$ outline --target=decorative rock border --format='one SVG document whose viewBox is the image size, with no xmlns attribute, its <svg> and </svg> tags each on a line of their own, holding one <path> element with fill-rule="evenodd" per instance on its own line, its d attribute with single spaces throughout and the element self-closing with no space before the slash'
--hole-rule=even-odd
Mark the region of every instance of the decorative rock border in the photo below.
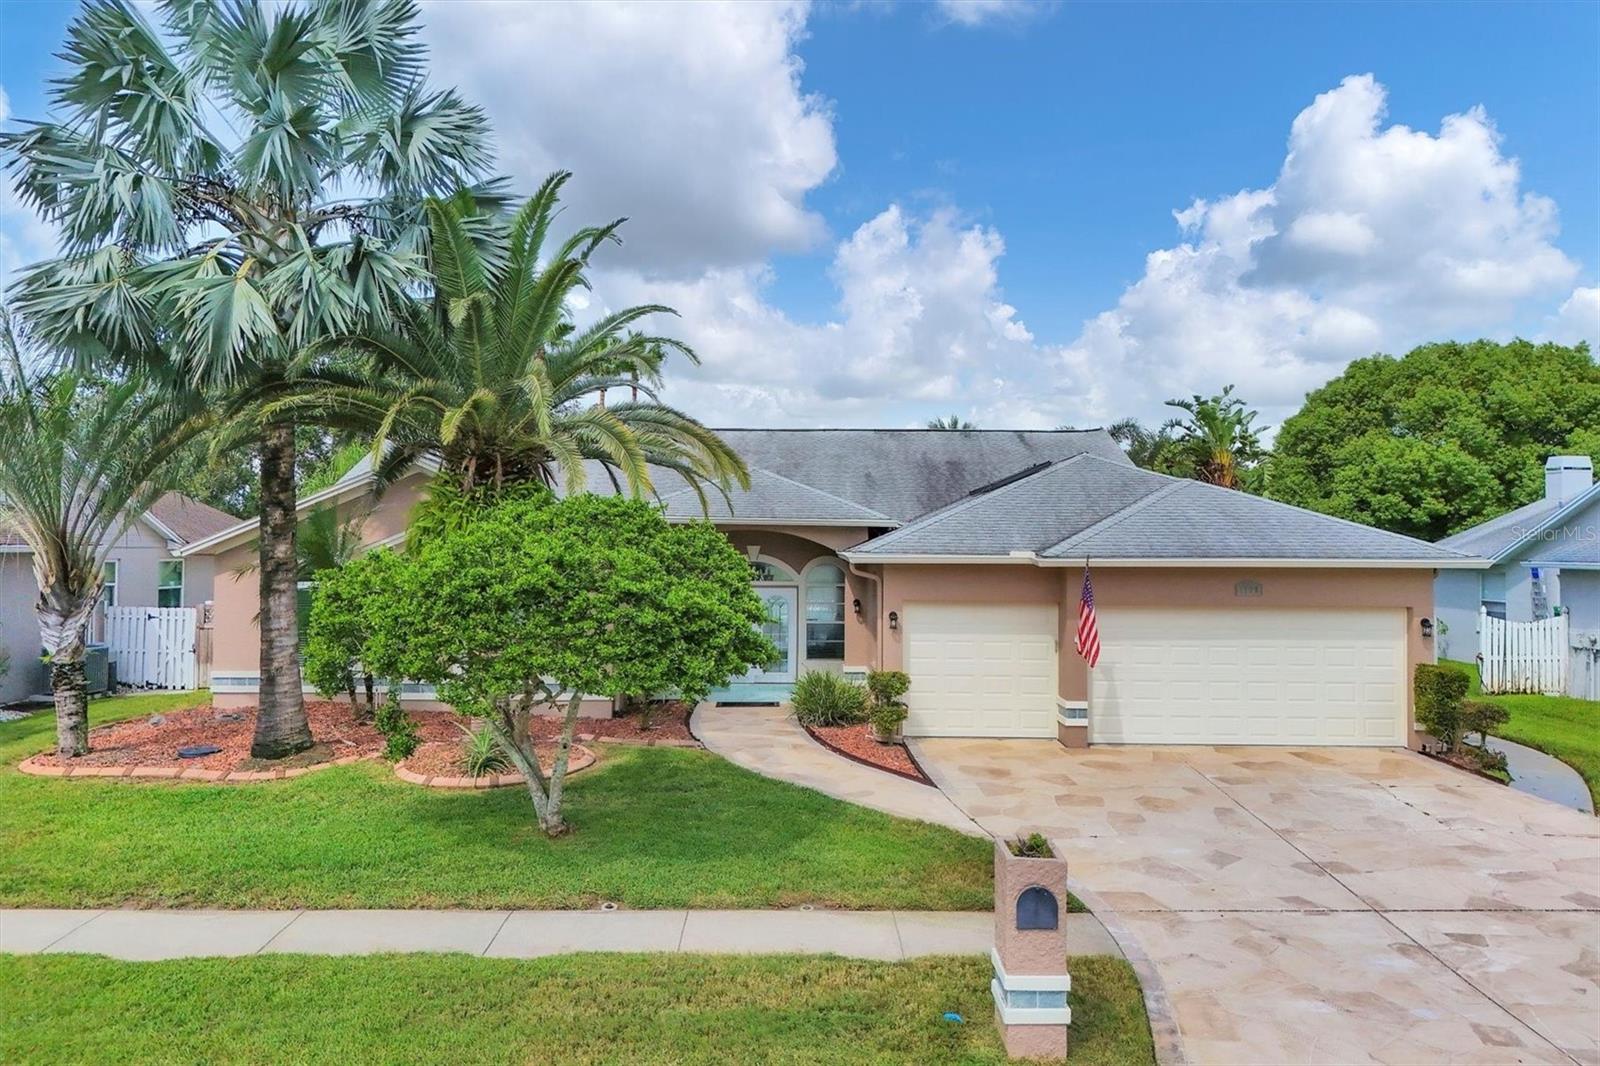
<svg viewBox="0 0 1600 1066">
<path fill-rule="evenodd" d="M 432 775 L 420 774 L 409 770 L 401 763 L 395 765 L 395 774 L 402 780 L 427 787 L 447 789 L 488 789 L 525 784 L 521 772 L 496 774 L 477 777 Z M 590 767 L 597 761 L 595 753 L 580 745 L 574 745 L 569 759 L 568 774 L 574 774 Z"/>
<path fill-rule="evenodd" d="M 35 755 L 18 764 L 17 770 L 25 775 L 76 779 L 99 778 L 116 778 L 196 781 L 221 784 L 252 783 L 300 777 L 316 771 L 375 758 L 377 755 L 352 755 L 310 765 L 261 771 L 224 770 L 199 767 L 134 765 L 114 766 L 91 765 L 65 766 L 41 761 L 45 755 Z"/>
</svg>

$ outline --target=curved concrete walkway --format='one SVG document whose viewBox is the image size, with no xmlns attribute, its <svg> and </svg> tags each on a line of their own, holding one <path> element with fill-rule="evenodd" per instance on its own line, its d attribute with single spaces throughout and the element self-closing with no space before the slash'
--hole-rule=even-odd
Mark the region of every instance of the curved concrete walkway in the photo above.
<svg viewBox="0 0 1600 1066">
<path fill-rule="evenodd" d="M 1569 765 L 1541 751 L 1507 740 L 1492 736 L 1488 738 L 1488 748 L 1506 755 L 1508 770 L 1512 777 L 1511 788 L 1589 814 L 1594 814 L 1593 800 L 1586 783 L 1580 774 Z"/>
<path fill-rule="evenodd" d="M 973 836 L 989 835 L 938 789 L 855 763 L 821 747 L 792 719 L 788 706 L 718 706 L 704 703 L 694 711 L 690 724 L 691 731 L 709 750 L 749 770 L 897 816 L 942 825 Z"/>
</svg>

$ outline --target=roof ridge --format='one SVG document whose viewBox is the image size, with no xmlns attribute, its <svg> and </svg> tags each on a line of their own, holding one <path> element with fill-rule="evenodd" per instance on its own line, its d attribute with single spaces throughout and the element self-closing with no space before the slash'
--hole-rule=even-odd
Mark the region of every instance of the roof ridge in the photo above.
<svg viewBox="0 0 1600 1066">
<path fill-rule="evenodd" d="M 889 534 L 873 539 L 870 543 L 876 548 L 914 530 L 919 531 L 966 510 L 997 498 L 1086 457 L 1095 458 L 1087 453 L 1079 453 L 1066 458 L 1054 461 L 1048 466 L 1010 483 L 984 493 L 964 496 L 944 506 L 914 517 Z"/>
<path fill-rule="evenodd" d="M 1064 548 L 1075 541 L 1097 535 L 1116 525 L 1156 501 L 1176 492 L 1182 487 L 1181 483 L 1165 485 L 1143 496 L 1115 512 L 1064 539 L 1044 548 L 1040 554 L 1048 554 Z"/>
<path fill-rule="evenodd" d="M 1184 478 L 1136 467 L 1144 472 L 1180 485 L 1194 485 L 1206 490 L 1230 493 L 1237 493 L 1273 506 L 1320 517 L 1354 528 L 1415 544 L 1425 545 L 1461 558 L 1480 558 L 1474 554 L 1460 552 L 1417 538 L 1296 505 L 1239 489 L 1230 488 L 1191 478 Z"/>
<path fill-rule="evenodd" d="M 1511 543 L 1503 547 L 1491 557 L 1494 562 L 1499 562 L 1509 557 L 1513 549 L 1536 539 L 1544 532 L 1559 522 L 1564 523 L 1569 515 L 1574 514 L 1581 507 L 1587 506 L 1592 496 L 1600 499 L 1600 482 L 1597 482 L 1566 504 L 1558 505 L 1553 512 L 1524 537 L 1514 539 Z"/>
</svg>

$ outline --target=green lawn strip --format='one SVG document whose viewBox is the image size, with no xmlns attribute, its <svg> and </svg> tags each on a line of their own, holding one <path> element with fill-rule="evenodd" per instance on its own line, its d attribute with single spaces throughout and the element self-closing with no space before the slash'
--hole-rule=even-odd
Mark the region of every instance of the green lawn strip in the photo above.
<svg viewBox="0 0 1600 1066">
<path fill-rule="evenodd" d="M 0 992 L 7 1021 L 0 1029 L 0 1060 L 98 1063 L 248 1063 L 309 1062 L 518 1063 L 540 1059 L 569 1063 L 1002 1063 L 1005 1059 L 993 1021 L 989 961 L 976 957 L 938 957 L 893 964 L 815 957 L 583 954 L 524 961 L 413 954 L 358 957 L 270 956 L 131 964 L 93 956 L 0 956 Z M 1079 1066 L 1152 1063 L 1151 1039 L 1136 979 L 1124 960 L 1101 956 L 1073 958 L 1071 1060 Z M 946 1010 L 962 1014 L 965 1025 L 942 1020 Z"/>
<path fill-rule="evenodd" d="M 386 763 L 365 763 L 327 769 L 293 780 L 248 785 L 37 778 L 17 773 L 15 762 L 49 745 L 53 726 L 45 714 L 0 727 L 0 906 L 293 907 L 336 908 L 582 908 L 609 899 L 634 908 L 758 908 L 813 903 L 859 909 L 984 910 L 993 902 L 989 844 L 942 827 L 899 819 L 751 773 L 702 750 L 606 747 L 602 764 L 571 779 L 567 797 L 575 833 L 552 842 L 537 831 L 526 794 L 517 789 L 470 792 L 431 790 L 399 781 Z M 153 709 L 121 699 L 92 711 L 97 722 Z"/>
<path fill-rule="evenodd" d="M 1482 695 L 1477 667 L 1470 663 L 1446 660 L 1441 663 L 1467 672 L 1471 679 L 1470 696 L 1499 704 L 1510 713 L 1510 721 L 1496 732 L 1500 737 L 1545 752 L 1574 768 L 1585 780 L 1597 807 L 1600 811 L 1600 702 L 1567 697 L 1530 694 Z"/>
</svg>

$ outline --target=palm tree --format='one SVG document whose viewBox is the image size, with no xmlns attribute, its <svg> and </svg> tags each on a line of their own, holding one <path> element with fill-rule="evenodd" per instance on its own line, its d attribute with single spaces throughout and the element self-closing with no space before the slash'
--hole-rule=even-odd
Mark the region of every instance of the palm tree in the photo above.
<svg viewBox="0 0 1600 1066">
<path fill-rule="evenodd" d="M 0 136 L 21 197 L 62 232 L 62 256 L 31 268 L 17 285 L 17 306 L 43 339 L 107 366 L 148 365 L 179 389 L 229 392 L 234 413 L 249 420 L 260 477 L 261 688 L 252 755 L 276 759 L 312 745 L 302 700 L 295 617 L 295 424 L 288 417 L 253 417 L 255 403 L 309 383 L 294 374 L 294 355 L 308 344 L 386 314 L 425 266 L 420 201 L 482 175 L 490 160 L 486 120 L 453 92 L 425 89 L 416 0 L 341 0 L 271 7 L 254 0 L 162 0 L 166 34 L 160 34 L 125 0 L 91 0 L 71 22 L 62 57 L 68 67 L 50 94 L 55 118 Z"/>
<path fill-rule="evenodd" d="M 85 632 L 100 596 L 106 554 L 132 523 L 168 488 L 176 468 L 171 459 L 202 425 L 158 389 L 137 380 L 99 380 L 72 370 L 50 369 L 30 375 L 9 314 L 0 309 L 0 441 L 0 523 L 14 530 L 29 548 L 40 595 L 35 605 L 43 647 L 50 663 L 57 724 L 57 752 L 64 758 L 88 752 L 88 710 L 85 665 Z"/>
<path fill-rule="evenodd" d="M 1171 420 L 1154 429 L 1147 427 L 1132 417 L 1119 420 L 1106 427 L 1107 434 L 1119 444 L 1132 462 L 1139 467 L 1172 474 L 1174 465 L 1183 465 L 1174 454 L 1177 441 L 1173 433 L 1181 423 L 1177 420 Z"/>
<path fill-rule="evenodd" d="M 946 417 L 939 417 L 929 420 L 926 424 L 926 428 L 930 430 L 957 431 L 969 431 L 977 428 L 974 424 L 955 414 Z"/>
<path fill-rule="evenodd" d="M 391 480 L 423 455 L 440 459 L 441 473 L 467 491 L 532 481 L 577 492 L 587 485 L 586 461 L 598 461 L 618 491 L 654 492 L 650 467 L 674 471 L 703 495 L 706 482 L 725 492 L 735 483 L 748 485 L 746 468 L 726 443 L 696 420 L 656 399 L 664 352 L 676 352 L 694 361 L 693 351 L 674 339 L 629 330 L 648 316 L 674 313 L 669 307 L 646 305 L 615 311 L 580 329 L 568 318 L 569 296 L 585 286 L 590 255 L 601 245 L 614 239 L 619 223 L 581 229 L 550 253 L 544 247 L 568 173 L 554 173 L 508 221 L 482 215 L 466 197 L 430 201 L 431 295 L 398 306 L 392 318 L 320 345 L 310 358 L 353 354 L 370 359 L 371 373 L 364 383 L 281 400 L 274 406 L 343 428 L 369 428 L 379 481 Z M 605 390 L 627 386 L 643 398 L 604 406 L 594 401 Z"/>
<path fill-rule="evenodd" d="M 1199 480 L 1229 488 L 1243 488 L 1247 473 L 1265 456 L 1258 431 L 1253 424 L 1259 412 L 1248 409 L 1244 401 L 1232 395 L 1234 385 L 1227 385 L 1221 393 L 1206 398 L 1196 393 L 1190 400 L 1173 399 L 1166 404 L 1185 412 L 1188 417 L 1174 420 L 1169 426 L 1177 432 L 1176 444 L 1191 466 L 1191 476 Z"/>
</svg>

